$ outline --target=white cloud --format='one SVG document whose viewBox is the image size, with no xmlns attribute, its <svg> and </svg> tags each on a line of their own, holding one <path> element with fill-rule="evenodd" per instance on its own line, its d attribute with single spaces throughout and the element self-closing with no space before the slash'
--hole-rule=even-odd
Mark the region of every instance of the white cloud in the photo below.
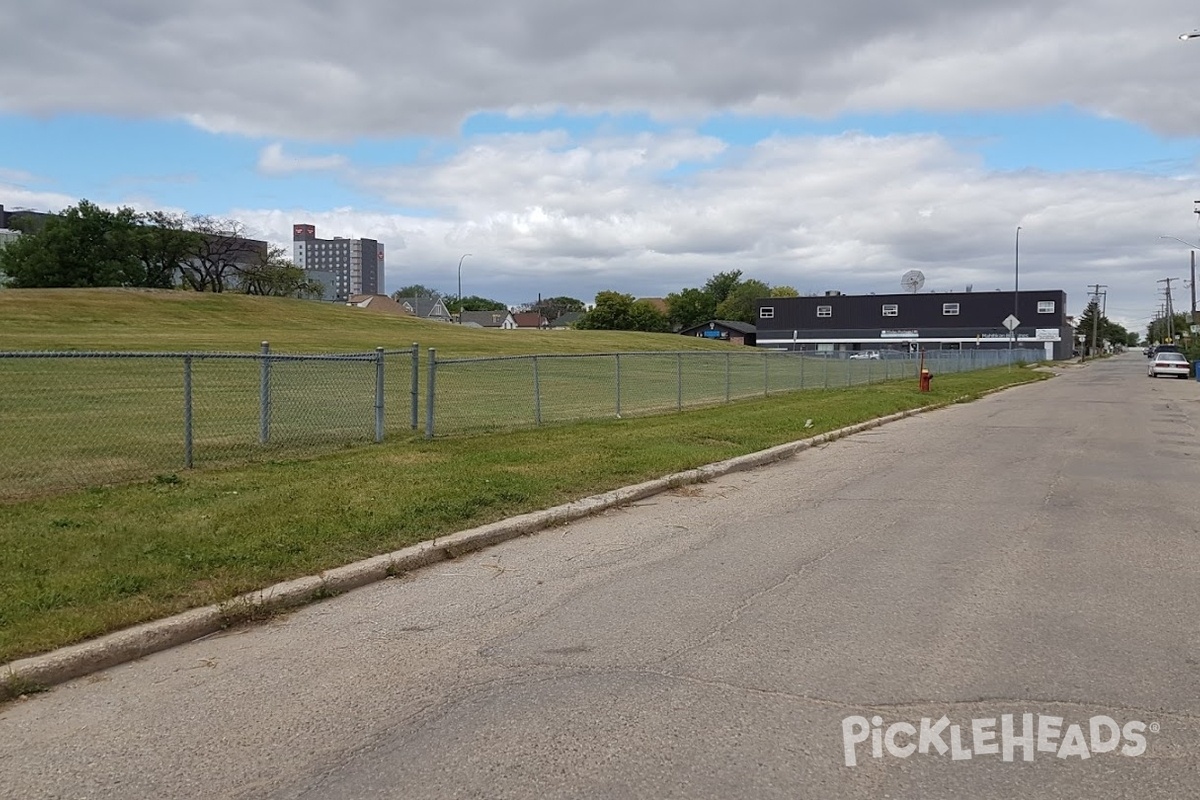
<svg viewBox="0 0 1200 800">
<path fill-rule="evenodd" d="M 828 117 L 844 111 L 1008 109 L 1068 105 L 1137 122 L 1164 133 L 1200 134 L 1200 96 L 1193 90 L 1200 42 L 1180 42 L 1175 35 L 1196 25 L 1195 9 L 1171 0 L 977 0 L 782 2 L 775 0 L 691 0 L 684 2 L 517 0 L 500 4 L 467 0 L 359 1 L 341 5 L 260 0 L 201 0 L 183 5 L 124 0 L 102 3 L 45 0 L 0 8 L 6 58 L 0 63 L 1 109 L 31 113 L 88 110 L 110 114 L 187 119 L 209 131 L 317 139 L 451 131 L 476 110 L 609 110 L 645 112 L 665 119 L 732 109 Z"/>
<path fill-rule="evenodd" d="M 367 188 L 402 206 L 425 201 L 439 212 L 429 216 L 360 213 L 348 208 L 319 213 L 242 210 L 235 214 L 276 241 L 287 242 L 293 222 L 313 221 L 321 236 L 370 236 L 388 244 L 388 287 L 417 282 L 453 292 L 459 256 L 473 253 L 464 265 L 464 291 L 515 303 L 541 295 L 569 295 L 588 300 L 607 288 L 649 297 L 701 284 L 716 272 L 734 269 L 772 284 L 789 284 L 802 291 L 895 292 L 906 269 L 923 269 L 930 290 L 1012 289 L 1016 226 L 1021 225 L 1021 287 L 1067 290 L 1072 313 L 1082 309 L 1087 284 L 1108 283 L 1112 317 L 1138 328 L 1155 307 L 1155 281 L 1186 266 L 1187 248 L 1157 237 L 1166 232 L 1188 240 L 1191 182 L 1131 173 L 995 172 L 935 135 L 888 136 L 774 137 L 747 148 L 731 148 L 679 131 L 571 142 L 559 134 L 510 135 L 479 140 L 443 162 L 376 172 L 350 170 Z M 681 153 L 701 160 L 708 168 L 671 181 Z"/>
<path fill-rule="evenodd" d="M 343 156 L 335 154 L 324 156 L 303 156 L 289 155 L 284 152 L 282 144 L 273 142 L 262 149 L 257 166 L 258 170 L 264 174 L 277 176 L 295 172 L 332 170 L 344 167 L 348 160 Z"/>
</svg>

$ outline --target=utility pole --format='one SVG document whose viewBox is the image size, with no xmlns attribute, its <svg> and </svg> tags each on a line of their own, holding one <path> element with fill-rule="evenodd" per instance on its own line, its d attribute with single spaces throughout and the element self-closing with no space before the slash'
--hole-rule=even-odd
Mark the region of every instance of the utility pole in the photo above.
<svg viewBox="0 0 1200 800">
<path fill-rule="evenodd" d="M 1165 284 L 1165 303 L 1167 318 L 1167 324 L 1168 336 L 1172 343 L 1175 341 L 1174 317 L 1171 287 L 1171 281 L 1180 279 L 1176 278 L 1167 278 L 1156 281 Z"/>
<path fill-rule="evenodd" d="M 1092 284 L 1093 292 L 1093 301 L 1095 304 L 1093 319 L 1093 327 L 1091 353 L 1092 356 L 1096 356 L 1098 336 L 1098 326 L 1100 315 L 1099 295 L 1102 288 L 1106 289 L 1108 285 Z"/>
<path fill-rule="evenodd" d="M 1191 296 L 1190 323 L 1193 327 L 1197 325 L 1196 296 L 1196 253 L 1193 249 L 1191 252 L 1191 273 L 1190 282 Z M 1200 215 L 1200 209 L 1196 212 Z"/>
</svg>

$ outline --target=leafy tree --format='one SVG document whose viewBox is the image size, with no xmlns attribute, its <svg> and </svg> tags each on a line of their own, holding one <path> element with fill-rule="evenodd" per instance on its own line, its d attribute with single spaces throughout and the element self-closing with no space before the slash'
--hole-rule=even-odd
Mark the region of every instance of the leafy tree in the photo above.
<svg viewBox="0 0 1200 800">
<path fill-rule="evenodd" d="M 580 312 L 585 310 L 585 303 L 575 298 L 564 296 L 544 298 L 536 302 L 528 304 L 530 310 L 539 312 L 549 321 L 553 321 L 568 312 Z"/>
<path fill-rule="evenodd" d="M 799 292 L 793 287 L 785 285 L 779 285 L 771 288 L 769 297 L 775 298 L 799 297 Z"/>
<path fill-rule="evenodd" d="M 740 321 L 749 323 L 754 321 L 755 300 L 770 296 L 771 288 L 761 281 L 751 279 L 740 283 L 734 287 L 724 301 L 718 304 L 716 311 L 717 318 L 727 320 Z"/>
<path fill-rule="evenodd" d="M 139 225 L 134 238 L 137 258 L 141 262 L 145 277 L 142 285 L 158 288 L 174 288 L 177 276 L 182 275 L 184 268 L 202 246 L 201 235 L 189 229 L 187 216 L 156 211 L 139 215 Z"/>
<path fill-rule="evenodd" d="M 438 299 L 443 295 L 438 291 L 418 284 L 401 287 L 391 294 L 391 298 L 396 299 L 414 297 L 419 298 Z"/>
<path fill-rule="evenodd" d="M 449 313 L 458 313 L 462 311 L 500 311 L 507 310 L 507 306 L 502 302 L 478 296 L 466 296 L 460 300 L 454 299 L 443 301 Z"/>
<path fill-rule="evenodd" d="M 260 254 L 257 261 L 242 269 L 240 277 L 240 289 L 247 294 L 268 296 L 320 298 L 324 295 L 325 287 L 320 281 L 309 280 L 305 271 L 291 262 L 285 249 L 271 244 L 266 253 Z"/>
<path fill-rule="evenodd" d="M 575 325 L 579 329 L 663 332 L 669 331 L 669 323 L 666 316 L 647 300 L 636 301 L 632 295 L 611 291 L 602 291 L 596 295 L 594 307 Z"/>
<path fill-rule="evenodd" d="M 3 249 L 0 270 L 7 274 L 12 286 L 18 288 L 79 288 L 109 286 L 146 286 L 146 271 L 137 256 L 135 243 L 139 217 L 131 208 L 121 208 L 114 212 L 102 208 L 84 199 L 78 204 L 47 220 L 39 230 L 31 230 Z"/>
<path fill-rule="evenodd" d="M 724 302 L 741 282 L 742 271 L 738 270 L 733 271 L 717 273 L 706 282 L 704 289 L 712 298 L 716 306 Z"/>
<path fill-rule="evenodd" d="M 668 319 L 672 327 L 677 330 L 700 324 L 715 318 L 717 304 L 710 293 L 702 289 L 686 288 L 677 293 L 670 293 L 665 298 L 668 308 Z"/>
</svg>

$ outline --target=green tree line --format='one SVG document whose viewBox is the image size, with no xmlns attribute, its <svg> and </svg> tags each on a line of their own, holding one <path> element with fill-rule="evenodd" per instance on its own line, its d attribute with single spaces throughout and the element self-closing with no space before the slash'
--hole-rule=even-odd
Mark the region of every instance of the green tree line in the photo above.
<svg viewBox="0 0 1200 800">
<path fill-rule="evenodd" d="M 324 288 L 291 263 L 284 249 L 270 244 L 260 247 L 245 238 L 243 225 L 236 221 L 158 211 L 141 213 L 125 206 L 112 211 L 85 200 L 47 219 L 19 216 L 13 223 L 22 235 L 0 250 L 0 270 L 12 288 L 81 288 L 104 287 L 182 288 L 203 292 L 235 291 L 259 295 L 320 297 Z"/>
</svg>

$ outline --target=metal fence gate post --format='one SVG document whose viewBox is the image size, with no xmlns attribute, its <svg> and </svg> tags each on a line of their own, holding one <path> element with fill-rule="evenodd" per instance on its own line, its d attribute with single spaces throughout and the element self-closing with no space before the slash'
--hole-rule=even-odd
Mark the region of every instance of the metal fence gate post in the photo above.
<svg viewBox="0 0 1200 800">
<path fill-rule="evenodd" d="M 183 360 L 184 424 L 184 459 L 186 468 L 192 468 L 193 464 L 193 404 L 192 381 L 192 355 L 184 355 Z"/>
<path fill-rule="evenodd" d="M 418 343 L 413 342 L 411 349 L 411 415 L 410 424 L 412 430 L 416 430 L 418 426 L 419 384 L 419 354 Z"/>
<path fill-rule="evenodd" d="M 683 394 L 682 385 L 682 353 L 676 353 L 677 367 L 677 410 L 682 411 L 682 398 Z"/>
<path fill-rule="evenodd" d="M 540 426 L 541 422 L 541 411 L 540 388 L 538 362 L 538 358 L 535 354 L 532 358 L 534 394 L 534 404 L 535 424 Z"/>
<path fill-rule="evenodd" d="M 615 409 L 616 417 L 620 419 L 621 413 L 621 367 L 620 354 L 615 354 Z"/>
<path fill-rule="evenodd" d="M 271 369 L 270 356 L 270 347 L 268 342 L 264 341 L 261 345 L 260 368 L 260 444 L 268 444 L 270 435 L 270 419 L 271 401 L 270 378 Z"/>
<path fill-rule="evenodd" d="M 376 386 L 375 409 L 375 443 L 383 442 L 384 435 L 384 347 L 376 347 Z"/>
<path fill-rule="evenodd" d="M 429 356 L 426 406 L 425 439 L 432 439 L 434 432 L 435 413 L 434 415 L 435 401 L 436 369 L 436 348 L 429 348 Z"/>
</svg>

